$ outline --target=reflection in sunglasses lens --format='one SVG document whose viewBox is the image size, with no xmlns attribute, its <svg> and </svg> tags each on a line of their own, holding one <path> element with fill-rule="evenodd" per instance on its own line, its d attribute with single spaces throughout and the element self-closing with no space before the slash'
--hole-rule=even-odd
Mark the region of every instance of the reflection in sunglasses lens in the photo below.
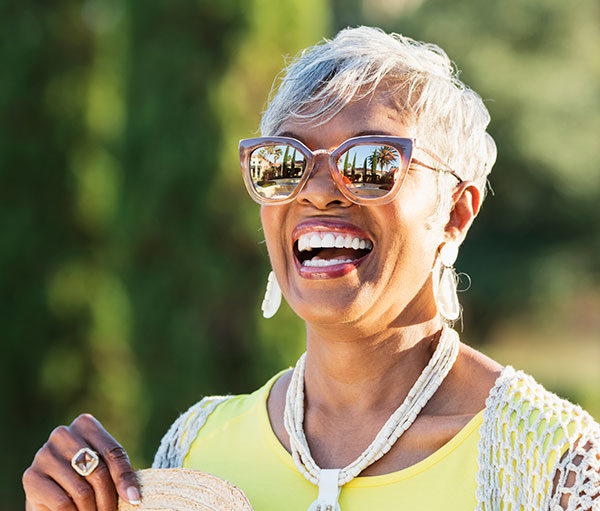
<svg viewBox="0 0 600 511">
<path fill-rule="evenodd" d="M 268 199 L 282 199 L 288 197 L 296 188 L 306 168 L 306 160 L 303 154 L 290 145 L 284 144 L 277 145 L 264 145 L 254 150 L 250 157 L 250 173 L 253 185 L 259 195 Z"/>
<path fill-rule="evenodd" d="M 387 194 L 398 180 L 402 179 L 401 173 L 404 151 L 384 144 L 357 144 L 341 154 L 337 162 L 337 169 L 347 190 L 358 198 L 378 198 Z M 253 150 L 250 156 L 250 175 L 254 189 L 262 198 L 275 200 L 287 198 L 295 191 L 307 167 L 306 157 L 298 150 L 289 144 L 271 144 L 261 146 Z"/>
<path fill-rule="evenodd" d="M 338 160 L 337 165 L 338 170 L 347 189 L 357 197 L 366 198 L 376 198 L 384 196 L 390 191 L 397 180 L 401 179 L 402 157 L 398 150 L 393 147 L 385 145 L 361 144 L 352 147 L 343 153 Z"/>
</svg>

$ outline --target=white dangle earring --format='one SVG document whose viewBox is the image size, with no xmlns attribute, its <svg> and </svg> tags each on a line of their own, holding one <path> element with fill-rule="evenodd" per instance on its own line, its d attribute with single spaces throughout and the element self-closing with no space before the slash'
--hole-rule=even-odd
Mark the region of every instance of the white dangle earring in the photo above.
<svg viewBox="0 0 600 511">
<path fill-rule="evenodd" d="M 273 270 L 269 273 L 265 295 L 261 308 L 262 309 L 264 318 L 269 318 L 273 317 L 280 307 L 282 296 L 281 290 Z"/>
<path fill-rule="evenodd" d="M 459 318 L 460 314 L 460 306 L 457 294 L 457 282 L 452 268 L 458 256 L 458 245 L 453 242 L 446 242 L 440 250 L 439 258 L 442 268 L 439 283 L 435 291 L 435 295 L 437 307 L 440 314 L 443 318 L 449 321 L 453 321 Z"/>
</svg>

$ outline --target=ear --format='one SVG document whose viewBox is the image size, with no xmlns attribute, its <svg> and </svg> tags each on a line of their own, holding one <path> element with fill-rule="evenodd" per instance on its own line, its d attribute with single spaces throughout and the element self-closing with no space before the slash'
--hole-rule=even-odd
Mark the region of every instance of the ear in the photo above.
<svg viewBox="0 0 600 511">
<path fill-rule="evenodd" d="M 479 189 L 473 182 L 466 181 L 459 184 L 454 191 L 452 197 L 453 206 L 450 215 L 449 220 L 445 228 L 445 235 L 446 241 L 454 241 L 458 246 L 462 243 L 474 219 L 478 213 L 481 203 L 481 193 Z"/>
</svg>

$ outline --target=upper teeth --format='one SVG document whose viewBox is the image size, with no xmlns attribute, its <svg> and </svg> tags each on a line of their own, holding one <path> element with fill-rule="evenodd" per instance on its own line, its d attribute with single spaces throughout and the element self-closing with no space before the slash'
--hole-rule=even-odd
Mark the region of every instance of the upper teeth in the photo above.
<svg viewBox="0 0 600 511">
<path fill-rule="evenodd" d="M 372 244 L 370 240 L 357 237 L 350 234 L 344 234 L 328 232 L 314 232 L 301 235 L 298 240 L 298 247 L 299 251 L 309 251 L 315 248 L 340 248 L 367 249 L 372 249 Z"/>
</svg>

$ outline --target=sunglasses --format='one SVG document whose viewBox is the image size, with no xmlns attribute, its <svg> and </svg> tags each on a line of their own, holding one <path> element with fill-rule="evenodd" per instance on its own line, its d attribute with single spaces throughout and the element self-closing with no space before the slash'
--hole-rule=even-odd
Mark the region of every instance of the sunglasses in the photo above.
<svg viewBox="0 0 600 511">
<path fill-rule="evenodd" d="M 319 155 L 327 155 L 329 159 L 329 168 L 333 181 L 339 190 L 348 200 L 360 205 L 383 205 L 393 200 L 402 186 L 411 165 L 417 165 L 434 171 L 451 173 L 459 182 L 464 182 L 457 173 L 431 152 L 417 146 L 413 139 L 379 135 L 351 137 L 332 151 L 321 149 L 313 152 L 301 142 L 290 137 L 267 137 L 244 139 L 239 142 L 240 163 L 246 188 L 253 200 L 263 205 L 290 203 L 306 184 L 315 169 L 316 159 Z M 443 168 L 433 167 L 413 158 L 414 149 L 422 151 Z"/>
</svg>

